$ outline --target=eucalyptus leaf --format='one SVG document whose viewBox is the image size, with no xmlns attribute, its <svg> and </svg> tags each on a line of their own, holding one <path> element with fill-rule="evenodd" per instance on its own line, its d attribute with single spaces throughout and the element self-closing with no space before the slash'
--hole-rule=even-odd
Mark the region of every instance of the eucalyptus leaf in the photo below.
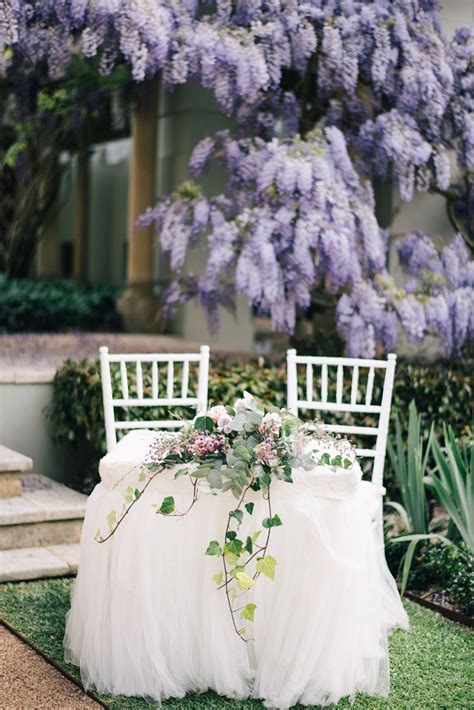
<svg viewBox="0 0 474 710">
<path fill-rule="evenodd" d="M 189 469 L 187 468 L 181 468 L 177 470 L 174 475 L 174 479 L 178 479 L 180 477 L 188 474 L 189 473 Z"/>
</svg>

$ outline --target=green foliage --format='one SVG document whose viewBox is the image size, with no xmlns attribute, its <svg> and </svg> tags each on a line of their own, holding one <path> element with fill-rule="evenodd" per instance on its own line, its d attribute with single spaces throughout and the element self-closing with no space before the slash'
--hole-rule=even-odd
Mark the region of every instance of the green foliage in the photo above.
<svg viewBox="0 0 474 710">
<path fill-rule="evenodd" d="M 173 496 L 169 496 L 164 498 L 160 507 L 156 512 L 164 515 L 168 515 L 172 514 L 175 510 L 175 502 Z"/>
<path fill-rule="evenodd" d="M 68 361 L 57 372 L 54 382 L 53 401 L 49 411 L 55 441 L 75 448 L 81 446 L 90 463 L 81 468 L 81 478 L 75 483 L 79 489 L 89 492 L 98 479 L 98 460 L 106 453 L 99 361 Z M 399 362 L 397 366 L 393 397 L 392 414 L 398 415 L 403 434 L 407 432 L 409 402 L 414 399 L 421 421 L 421 436 L 428 437 L 429 425 L 433 419 L 449 421 L 456 434 L 469 434 L 472 415 L 471 363 L 467 362 L 452 368 L 445 363 L 429 366 L 420 366 Z M 213 356 L 209 376 L 209 403 L 229 405 L 246 390 L 266 404 L 272 404 L 279 408 L 286 406 L 286 366 L 261 361 L 237 362 L 230 360 L 217 360 Z M 170 413 L 158 408 L 138 409 L 128 408 L 128 416 L 132 419 L 153 419 Z M 393 477 L 388 461 L 386 465 L 385 484 L 391 496 L 397 495 L 398 487 Z M 112 382 L 115 394 L 119 395 L 121 382 L 119 369 L 112 371 Z M 374 385 L 374 402 L 380 395 L 380 382 L 376 379 Z M 376 421 L 369 415 L 364 418 L 365 425 L 376 425 Z M 145 372 L 145 392 L 151 388 L 151 380 Z M 329 388 L 335 400 L 335 382 L 329 381 Z M 361 423 L 348 415 L 346 422 Z M 326 413 L 325 420 L 332 421 L 332 413 Z"/>
<path fill-rule="evenodd" d="M 0 333 L 35 332 L 58 332 L 70 330 L 95 331 L 121 330 L 121 319 L 115 306 L 119 291 L 110 287 L 84 288 L 67 281 L 17 279 L 0 282 Z"/>
<path fill-rule="evenodd" d="M 430 445 L 430 439 L 424 448 L 421 433 L 421 418 L 417 411 L 414 401 L 409 404 L 408 436 L 405 445 L 399 415 L 395 414 L 395 426 L 396 430 L 395 447 L 390 438 L 387 443 L 387 449 L 399 487 L 403 507 L 396 503 L 387 503 L 397 509 L 407 523 L 408 532 L 416 534 L 426 534 L 428 530 L 428 517 L 426 495 L 424 482 Z"/>
<path fill-rule="evenodd" d="M 424 541 L 419 547 L 416 555 L 413 560 L 407 584 L 408 589 L 420 593 L 435 590 L 445 591 L 448 595 L 450 603 L 457 605 L 463 613 L 469 615 L 474 613 L 474 557 L 463 542 L 459 546 L 442 544 L 438 542 Z M 386 557 L 393 575 L 397 576 L 402 561 L 401 546 L 388 545 L 386 549 Z"/>
<path fill-rule="evenodd" d="M 210 542 L 207 549 L 205 554 L 207 555 L 214 556 L 221 556 L 222 554 L 222 550 L 218 542 L 219 541 L 210 541 Z"/>
<path fill-rule="evenodd" d="M 441 448 L 436 437 L 433 441 L 432 446 L 436 467 L 428 479 L 427 484 L 447 511 L 450 517 L 452 524 L 450 531 L 452 537 L 457 538 L 461 537 L 468 548 L 474 555 L 474 442 L 464 446 L 457 443 L 452 427 L 443 426 L 445 448 Z"/>
</svg>

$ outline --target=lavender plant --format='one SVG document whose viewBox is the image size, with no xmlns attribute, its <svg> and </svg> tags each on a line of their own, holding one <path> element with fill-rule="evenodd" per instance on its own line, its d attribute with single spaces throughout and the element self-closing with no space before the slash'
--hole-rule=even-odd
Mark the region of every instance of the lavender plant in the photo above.
<svg viewBox="0 0 474 710">
<path fill-rule="evenodd" d="M 293 331 L 297 312 L 306 310 L 315 289 L 324 289 L 338 300 L 337 325 L 351 355 L 370 355 L 395 346 L 399 325 L 415 341 L 430 332 L 440 335 L 447 354 L 459 354 L 465 342 L 472 337 L 472 270 L 452 282 L 446 258 L 466 260 L 467 253 L 458 237 L 444 253 L 442 271 L 409 266 L 409 288 L 395 288 L 387 272 L 390 239 L 376 224 L 370 178 L 396 178 L 402 200 L 411 200 L 416 190 L 443 194 L 453 227 L 472 245 L 474 211 L 473 162 L 474 130 L 474 32 L 461 28 L 449 42 L 440 31 L 436 0 L 327 0 L 271 2 L 264 0 L 215 1 L 141 0 L 131 3 L 120 0 L 54 0 L 33 4 L 7 0 L 0 9 L 0 76 L 19 70 L 31 76 L 44 64 L 55 79 L 65 72 L 72 56 L 80 53 L 103 74 L 122 62 L 129 65 L 135 82 L 160 72 L 168 88 L 194 79 L 213 92 L 224 112 L 234 115 L 240 130 L 236 137 L 219 134 L 198 144 L 191 161 L 191 174 L 199 174 L 212 159 L 224 161 L 229 175 L 226 192 L 211 201 L 189 184 L 147 215 L 142 223 L 157 222 L 161 245 L 178 277 L 168 292 L 169 305 L 197 296 L 215 324 L 218 304 L 229 304 L 235 292 L 244 293 L 257 310 L 271 314 L 275 328 Z M 198 276 L 184 272 L 186 251 L 205 240 L 210 248 L 206 271 Z M 456 156 L 458 175 L 452 169 L 449 152 Z M 425 249 L 429 237 L 418 236 Z"/>
</svg>

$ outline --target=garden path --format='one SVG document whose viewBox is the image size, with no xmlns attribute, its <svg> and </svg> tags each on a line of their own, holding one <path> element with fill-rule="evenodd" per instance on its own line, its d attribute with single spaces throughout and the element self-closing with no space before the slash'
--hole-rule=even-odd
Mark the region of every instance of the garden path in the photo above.
<svg viewBox="0 0 474 710">
<path fill-rule="evenodd" d="M 50 710 L 93 710 L 101 707 L 61 673 L 52 665 L 46 661 L 30 647 L 0 624 L 0 678 L 1 694 L 0 707 L 4 710 L 42 710 L 46 708 Z"/>
</svg>

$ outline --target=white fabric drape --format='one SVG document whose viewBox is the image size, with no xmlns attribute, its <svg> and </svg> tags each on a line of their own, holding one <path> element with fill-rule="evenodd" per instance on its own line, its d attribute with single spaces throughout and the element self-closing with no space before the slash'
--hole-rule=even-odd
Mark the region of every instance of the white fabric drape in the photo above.
<svg viewBox="0 0 474 710">
<path fill-rule="evenodd" d="M 288 708 L 298 702 L 308 705 L 331 704 L 346 696 L 353 698 L 357 692 L 386 695 L 389 687 L 387 633 L 396 626 L 407 628 L 407 618 L 372 524 L 378 502 L 370 484 L 362 481 L 359 466 L 333 473 L 322 467 L 310 472 L 294 470 L 294 483 L 272 482 L 272 507 L 284 524 L 272 530 L 269 553 L 278 560 L 275 582 L 260 575 L 255 588 L 242 597 L 243 604 L 253 601 L 257 606 L 253 627 L 255 658 L 234 631 L 224 590 L 217 590 L 212 576 L 220 570 L 221 560 L 204 555 L 209 540 L 222 540 L 229 510 L 236 506 L 231 494 L 202 495 L 189 514 L 179 519 L 156 515 L 151 503 L 161 503 L 164 496 L 173 495 L 178 511 L 187 509 L 193 492 L 187 476 L 174 480 L 172 470 L 159 474 L 110 540 L 100 545 L 94 539 L 98 527 L 106 534 L 106 517 L 113 510 L 121 511 L 123 489 L 137 482 L 139 469 L 124 477 L 146 454 L 153 432 L 134 432 L 100 463 L 102 480 L 89 498 L 82 536 L 80 565 L 66 627 L 65 646 L 67 659 L 80 666 L 83 682 L 101 691 L 160 700 L 211 689 L 230 698 L 260 697 L 268 708 Z M 257 495 L 251 521 L 246 514 L 242 534 L 253 534 L 267 513 L 266 505 Z"/>
</svg>

